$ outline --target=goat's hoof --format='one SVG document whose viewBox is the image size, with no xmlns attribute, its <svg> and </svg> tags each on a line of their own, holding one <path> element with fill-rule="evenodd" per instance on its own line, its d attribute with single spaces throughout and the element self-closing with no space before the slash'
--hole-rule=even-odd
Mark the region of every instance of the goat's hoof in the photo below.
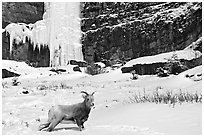
<svg viewBox="0 0 204 137">
<path fill-rule="evenodd" d="M 79 131 L 82 131 L 82 129 L 83 128 L 79 127 Z"/>
<path fill-rule="evenodd" d="M 51 132 L 53 130 L 48 128 L 47 131 L 47 132 Z"/>
<path fill-rule="evenodd" d="M 39 126 L 38 131 L 41 131 L 43 128 L 44 127 Z"/>
</svg>

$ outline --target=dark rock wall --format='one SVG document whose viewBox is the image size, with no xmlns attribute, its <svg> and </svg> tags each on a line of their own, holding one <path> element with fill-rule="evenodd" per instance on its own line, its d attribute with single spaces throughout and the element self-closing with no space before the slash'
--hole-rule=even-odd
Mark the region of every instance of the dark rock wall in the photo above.
<svg viewBox="0 0 204 137">
<path fill-rule="evenodd" d="M 86 3 L 81 3 L 81 11 L 83 20 L 82 21 L 82 31 L 85 32 L 91 29 L 94 29 L 106 26 L 110 26 L 120 24 L 118 23 L 123 23 L 128 21 L 132 21 L 139 17 L 144 11 L 137 11 L 140 9 L 147 8 L 150 6 L 152 6 L 162 4 L 161 2 L 133 2 L 135 3 L 131 2 L 84 2 Z M 95 24 L 95 27 L 91 25 Z"/>
<path fill-rule="evenodd" d="M 5 28 L 8 24 L 13 23 L 24 23 L 28 24 L 30 23 L 34 23 L 39 20 L 41 20 L 44 12 L 44 3 L 42 2 L 2 2 L 2 27 Z"/>
<path fill-rule="evenodd" d="M 10 59 L 10 55 L 9 50 L 10 48 L 9 44 L 10 46 L 10 39 L 9 35 L 5 34 L 7 33 L 5 32 L 3 33 L 2 34 L 2 59 L 8 59 L 6 60 Z"/>
<path fill-rule="evenodd" d="M 119 4 L 118 9 L 115 3 L 101 4 L 104 6 L 100 6 L 101 3 L 91 4 L 85 4 L 83 13 L 82 26 L 82 31 L 84 31 L 82 38 L 82 41 L 84 58 L 88 63 L 93 62 L 105 60 L 118 59 L 131 59 L 135 58 L 149 55 L 153 55 L 166 52 L 183 49 L 196 40 L 202 35 L 202 3 L 194 3 L 190 6 L 189 3 L 177 3 L 173 2 L 171 3 L 149 3 L 149 5 L 146 3 L 139 3 L 142 7 L 138 6 L 138 3 L 127 3 Z M 186 6 L 187 10 L 177 15 L 171 15 L 175 12 L 169 11 L 169 9 L 176 8 L 182 8 L 182 6 Z"/>
</svg>

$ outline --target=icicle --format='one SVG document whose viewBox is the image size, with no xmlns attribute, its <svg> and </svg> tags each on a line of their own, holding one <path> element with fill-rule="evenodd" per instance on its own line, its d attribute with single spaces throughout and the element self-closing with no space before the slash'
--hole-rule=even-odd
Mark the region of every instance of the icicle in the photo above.
<svg viewBox="0 0 204 137">
<path fill-rule="evenodd" d="M 6 33 L 6 36 L 8 32 L 10 36 L 10 56 L 12 52 L 12 49 L 14 41 L 15 39 L 15 43 L 18 44 L 21 42 L 25 43 L 26 37 L 31 37 L 30 34 L 31 33 L 29 29 L 27 28 L 25 23 L 12 23 L 8 25 L 7 25 L 5 29 Z"/>
<path fill-rule="evenodd" d="M 12 44 L 13 46 L 13 41 L 15 37 L 14 34 L 15 36 L 15 31 L 19 31 L 17 30 L 18 28 L 17 24 L 13 23 L 12 23 L 8 25 L 7 25 L 5 29 L 8 34 L 9 32 L 10 38 L 10 56 L 12 52 L 12 46 L 13 48 Z"/>
<path fill-rule="evenodd" d="M 12 53 L 12 49 L 13 45 L 12 47 L 13 43 L 13 34 L 10 33 L 10 56 Z"/>
</svg>

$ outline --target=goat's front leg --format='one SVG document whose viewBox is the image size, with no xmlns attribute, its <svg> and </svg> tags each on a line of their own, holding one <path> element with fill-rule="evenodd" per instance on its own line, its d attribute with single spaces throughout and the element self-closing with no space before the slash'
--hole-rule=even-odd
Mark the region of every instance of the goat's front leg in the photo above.
<svg viewBox="0 0 204 137">
<path fill-rule="evenodd" d="M 88 120 L 88 116 L 84 117 L 80 119 L 81 123 L 81 126 L 84 130 L 84 125 L 82 124 L 86 123 L 84 122 Z"/>
<path fill-rule="evenodd" d="M 84 124 L 83 126 L 84 123 L 82 121 L 81 128 L 84 129 Z"/>
<path fill-rule="evenodd" d="M 88 120 L 86 119 L 82 119 L 81 122 L 81 128 L 84 129 L 84 125 L 82 124 L 86 123 L 84 122 Z"/>
<path fill-rule="evenodd" d="M 84 127 L 83 124 L 79 118 L 76 119 L 76 122 L 78 126 L 80 131 L 82 131 L 82 129 Z M 83 126 L 83 127 L 82 127 Z"/>
</svg>

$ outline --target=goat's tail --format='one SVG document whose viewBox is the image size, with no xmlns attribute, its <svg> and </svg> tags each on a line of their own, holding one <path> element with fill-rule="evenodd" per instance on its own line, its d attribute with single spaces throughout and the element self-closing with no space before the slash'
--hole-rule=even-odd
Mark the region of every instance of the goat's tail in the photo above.
<svg viewBox="0 0 204 137">
<path fill-rule="evenodd" d="M 40 131 L 45 128 L 49 127 L 49 126 L 51 122 L 47 122 L 45 123 L 40 125 L 38 130 Z"/>
</svg>

